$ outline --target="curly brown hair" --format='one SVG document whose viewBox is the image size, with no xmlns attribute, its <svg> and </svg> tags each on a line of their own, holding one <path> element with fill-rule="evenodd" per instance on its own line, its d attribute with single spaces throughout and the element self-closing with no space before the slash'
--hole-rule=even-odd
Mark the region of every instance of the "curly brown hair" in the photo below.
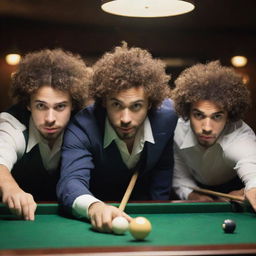
<svg viewBox="0 0 256 256">
<path fill-rule="evenodd" d="M 165 73 L 165 66 L 163 62 L 157 59 L 153 59 L 152 55 L 147 51 L 140 48 L 128 48 L 127 43 L 123 42 L 121 46 L 115 47 L 113 51 L 105 53 L 100 60 L 97 61 L 93 67 L 94 74 L 92 83 L 90 89 L 90 95 L 98 104 L 102 102 L 102 99 L 111 94 L 112 94 L 135 87 L 143 87 L 153 108 L 157 107 L 165 98 L 169 96 L 169 87 L 168 82 L 171 77 Z"/>
<path fill-rule="evenodd" d="M 209 100 L 214 102 L 220 106 L 228 112 L 228 117 L 230 121 L 236 121 L 242 118 L 243 116 L 249 108 L 251 103 L 249 91 L 243 82 L 241 76 L 236 73 L 234 69 L 227 67 L 221 65 L 219 61 L 213 61 L 206 64 L 197 64 L 184 70 L 175 81 L 175 87 L 170 94 L 175 104 L 175 108 L 177 112 L 183 119 L 188 120 L 190 113 L 190 108 L 192 104 L 200 100 Z"/>
<path fill-rule="evenodd" d="M 48 85 L 55 89 L 63 91 L 67 91 L 70 93 L 74 110 L 81 109 L 85 104 L 88 97 L 88 92 L 89 84 L 91 81 L 92 70 L 85 65 L 85 63 L 79 55 L 75 55 L 70 52 L 59 49 L 46 49 L 29 53 L 22 58 L 17 70 L 12 76 L 11 91 L 11 96 L 20 104 L 28 105 L 30 100 L 30 96 L 38 90 L 41 86 Z"/>
</svg>

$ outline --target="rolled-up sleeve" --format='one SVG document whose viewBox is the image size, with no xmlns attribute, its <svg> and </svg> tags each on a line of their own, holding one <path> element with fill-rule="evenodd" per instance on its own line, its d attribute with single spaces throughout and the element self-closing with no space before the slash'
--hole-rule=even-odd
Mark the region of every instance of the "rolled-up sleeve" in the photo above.
<svg viewBox="0 0 256 256">
<path fill-rule="evenodd" d="M 249 134 L 247 135 L 249 136 L 244 136 L 237 140 L 233 143 L 229 145 L 228 149 L 226 150 L 225 151 L 227 157 L 230 161 L 230 159 L 236 163 L 234 168 L 237 172 L 238 175 L 244 183 L 246 189 L 256 188 L 256 139 L 255 135 Z"/>
<path fill-rule="evenodd" d="M 179 198 L 183 200 L 187 200 L 188 199 L 188 195 L 194 190 L 188 187 L 198 187 L 191 174 L 188 169 L 187 165 L 186 165 L 184 160 L 180 154 L 179 155 L 179 150 L 178 146 L 174 143 L 174 168 L 173 183 L 173 187 L 176 194 L 177 194 Z"/>
<path fill-rule="evenodd" d="M 18 120 L 9 114 L 5 112 L 4 112 L 0 114 L 0 164 L 4 165 L 11 171 L 12 167 L 23 154 L 25 150 L 25 139 L 23 133 L 23 132 L 26 128 L 25 126 L 21 124 Z"/>
</svg>

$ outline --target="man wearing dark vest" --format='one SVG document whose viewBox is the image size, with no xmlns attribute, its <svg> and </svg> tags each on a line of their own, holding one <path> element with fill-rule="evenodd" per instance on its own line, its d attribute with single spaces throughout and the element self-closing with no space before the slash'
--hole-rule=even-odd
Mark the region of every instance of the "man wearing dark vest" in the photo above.
<svg viewBox="0 0 256 256">
<path fill-rule="evenodd" d="M 49 201 L 56 200 L 56 185 L 59 175 L 59 168 L 60 150 L 62 142 L 63 132 L 72 114 L 84 106 L 87 98 L 88 84 L 90 82 L 91 72 L 80 57 L 64 51 L 60 49 L 50 50 L 44 50 L 27 54 L 22 60 L 12 78 L 11 91 L 12 97 L 16 100 L 16 104 L 6 111 L 0 114 L 0 195 L 2 202 L 8 206 L 13 213 L 27 220 L 34 220 L 34 215 L 36 207 L 35 201 Z"/>
<path fill-rule="evenodd" d="M 153 58 L 148 51 L 135 47 L 129 48 L 125 43 L 121 47 L 117 47 L 111 52 L 106 53 L 93 67 L 93 77 L 90 89 L 90 94 L 95 101 L 95 105 L 90 105 L 75 115 L 66 130 L 63 143 L 62 154 L 61 177 L 57 187 L 57 193 L 61 202 L 78 217 L 88 217 L 95 229 L 101 232 L 111 232 L 111 220 L 117 216 L 122 215 L 129 221 L 129 216 L 117 208 L 102 202 L 103 201 L 120 201 L 135 170 L 139 173 L 137 182 L 131 196 L 131 200 L 169 200 L 172 177 L 173 159 L 172 151 L 174 130 L 177 122 L 177 117 L 174 111 L 171 100 L 167 99 L 169 92 L 168 82 L 170 78 L 166 73 L 164 64 L 159 60 Z"/>
</svg>

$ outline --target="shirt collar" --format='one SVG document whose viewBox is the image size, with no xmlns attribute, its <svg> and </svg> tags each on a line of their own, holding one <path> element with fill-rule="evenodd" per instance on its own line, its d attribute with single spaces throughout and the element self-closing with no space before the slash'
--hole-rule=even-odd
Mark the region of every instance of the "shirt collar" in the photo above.
<svg viewBox="0 0 256 256">
<path fill-rule="evenodd" d="M 190 121 L 189 120 L 187 124 L 189 127 L 188 132 L 186 134 L 182 144 L 180 147 L 182 149 L 196 146 L 197 144 L 198 146 L 198 143 L 193 131 L 190 125 Z"/>
<path fill-rule="evenodd" d="M 147 116 L 139 131 L 138 132 L 140 135 L 140 140 L 144 142 L 146 141 L 151 143 L 153 144 L 155 143 L 154 139 L 150 122 L 148 118 Z M 106 118 L 105 123 L 104 142 L 104 148 L 108 147 L 114 139 L 115 140 L 120 140 L 118 136 L 113 128 L 110 123 L 107 117 Z"/>
</svg>

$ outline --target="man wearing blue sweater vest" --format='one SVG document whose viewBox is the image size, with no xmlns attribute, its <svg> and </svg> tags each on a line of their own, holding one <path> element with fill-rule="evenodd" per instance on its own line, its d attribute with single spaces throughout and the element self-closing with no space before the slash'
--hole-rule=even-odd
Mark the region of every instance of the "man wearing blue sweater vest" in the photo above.
<svg viewBox="0 0 256 256">
<path fill-rule="evenodd" d="M 168 200 L 172 181 L 173 155 L 172 151 L 174 130 L 176 125 L 177 119 L 171 100 L 165 99 L 169 96 L 168 76 L 165 72 L 165 65 L 159 60 L 153 59 L 149 52 L 135 47 L 129 48 L 125 43 L 121 46 L 115 48 L 113 52 L 106 53 L 93 67 L 93 81 L 90 88 L 90 93 L 96 104 L 85 108 L 76 115 L 67 128 L 64 139 L 60 180 L 57 187 L 57 193 L 61 202 L 77 217 L 87 217 L 91 222 L 93 227 L 100 232 L 111 232 L 111 220 L 118 216 L 124 216 L 129 221 L 130 217 L 118 209 L 103 202 L 104 201 L 120 201 L 135 170 L 139 171 L 138 179 L 131 196 L 131 200 Z"/>
</svg>

